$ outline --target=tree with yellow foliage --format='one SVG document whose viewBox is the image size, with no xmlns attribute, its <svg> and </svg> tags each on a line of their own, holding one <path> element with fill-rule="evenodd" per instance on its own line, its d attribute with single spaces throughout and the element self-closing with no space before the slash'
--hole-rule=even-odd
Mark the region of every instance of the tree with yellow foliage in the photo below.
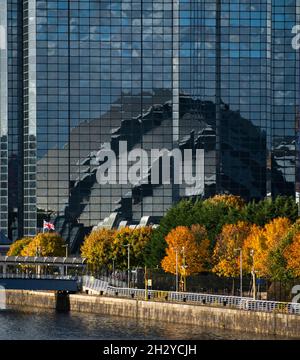
<svg viewBox="0 0 300 360">
<path fill-rule="evenodd" d="M 265 225 L 265 232 L 266 242 L 268 249 L 274 248 L 282 239 L 287 233 L 291 226 L 291 222 L 288 218 L 282 217 L 278 217 L 280 218 L 276 218 L 269 223 Z"/>
<path fill-rule="evenodd" d="M 289 219 L 280 217 L 273 220 L 262 228 L 256 225 L 252 225 L 249 237 L 245 240 L 243 252 L 244 254 L 245 267 L 246 271 L 250 273 L 253 268 L 259 277 L 270 277 L 271 273 L 271 269 L 274 265 L 274 258 L 269 256 L 280 244 L 288 232 L 291 226 L 291 223 Z M 250 253 L 252 249 L 252 254 Z"/>
<path fill-rule="evenodd" d="M 20 256 L 22 251 L 33 239 L 33 237 L 26 237 L 16 241 L 10 245 L 10 247 L 7 253 L 7 256 Z"/>
<path fill-rule="evenodd" d="M 144 266 L 145 260 L 145 248 L 149 241 L 152 233 L 152 228 L 148 227 L 144 227 L 133 229 L 125 227 L 118 230 L 100 229 L 91 232 L 90 236 L 87 236 L 81 248 L 81 255 L 87 259 L 90 270 L 96 271 L 104 267 L 111 269 L 113 268 L 113 262 L 115 268 L 119 270 L 127 269 L 127 250 L 127 245 L 130 246 L 130 267 L 140 266 Z"/>
<path fill-rule="evenodd" d="M 250 232 L 250 226 L 247 222 L 240 221 L 236 224 L 228 224 L 224 225 L 220 234 L 217 239 L 213 254 L 213 264 L 214 262 L 213 272 L 220 276 L 231 277 L 237 277 L 240 272 L 239 254 L 237 250 L 242 248 L 245 240 L 248 236 Z"/>
<path fill-rule="evenodd" d="M 52 232 L 47 233 L 40 233 L 34 237 L 32 241 L 29 242 L 27 246 L 25 246 L 21 252 L 21 256 L 43 256 L 41 257 L 48 256 L 65 256 L 65 248 L 62 246 L 66 244 L 65 243 L 62 237 L 58 233 Z"/>
<path fill-rule="evenodd" d="M 101 267 L 106 266 L 110 263 L 112 251 L 112 247 L 113 241 L 115 235 L 115 231 L 108 229 L 103 228 L 92 231 L 86 238 L 81 248 L 81 256 L 87 259 L 88 267 L 89 265 L 90 270 L 95 271 L 99 270 Z"/>
<path fill-rule="evenodd" d="M 164 270 L 169 273 L 176 274 L 176 252 L 177 254 L 178 274 L 182 276 L 187 276 L 204 271 L 210 251 L 208 249 L 209 243 L 205 229 L 200 225 L 192 227 L 192 230 L 185 226 L 179 226 L 169 232 L 165 239 L 167 243 L 166 255 L 163 259 L 161 264 Z"/>
</svg>

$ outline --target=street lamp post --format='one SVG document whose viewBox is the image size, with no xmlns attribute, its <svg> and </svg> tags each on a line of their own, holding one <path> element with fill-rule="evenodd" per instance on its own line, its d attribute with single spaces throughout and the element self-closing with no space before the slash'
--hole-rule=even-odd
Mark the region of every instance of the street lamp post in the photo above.
<svg viewBox="0 0 300 360">
<path fill-rule="evenodd" d="M 256 300 L 256 276 L 254 266 L 254 251 L 252 248 L 250 251 L 250 255 L 252 258 L 252 269 L 251 274 L 252 274 L 253 290 L 253 299 Z"/>
<path fill-rule="evenodd" d="M 113 257 L 112 262 L 112 276 L 114 287 L 115 285 L 115 260 Z"/>
<path fill-rule="evenodd" d="M 66 248 L 65 256 L 67 259 L 68 255 L 68 244 L 64 245 L 61 246 Z"/>
<path fill-rule="evenodd" d="M 243 294 L 243 253 L 242 248 L 239 248 L 235 249 L 235 251 L 239 251 L 240 253 L 240 295 L 242 298 Z"/>
<path fill-rule="evenodd" d="M 64 244 L 66 245 L 62 245 L 63 248 L 64 246 L 66 250 L 65 257 L 68 258 L 68 244 Z M 68 267 L 66 264 L 65 269 L 65 275 L 67 276 L 68 271 Z"/>
<path fill-rule="evenodd" d="M 37 246 L 36 249 L 36 257 L 40 257 L 41 255 L 41 246 Z M 42 266 L 38 265 L 36 267 L 36 275 L 39 276 L 40 276 L 41 271 L 41 267 Z"/>
<path fill-rule="evenodd" d="M 183 261 L 182 267 L 183 271 L 183 292 L 186 292 L 186 271 L 187 265 L 186 267 L 185 251 L 185 247 L 182 247 Z"/>
</svg>

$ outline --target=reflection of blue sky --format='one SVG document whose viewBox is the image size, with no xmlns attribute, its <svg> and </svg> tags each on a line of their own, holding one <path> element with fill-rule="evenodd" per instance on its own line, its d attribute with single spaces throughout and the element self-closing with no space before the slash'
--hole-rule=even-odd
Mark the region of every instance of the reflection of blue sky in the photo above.
<svg viewBox="0 0 300 360">
<path fill-rule="evenodd" d="M 159 1 L 143 2 L 143 13 L 141 17 L 141 2 L 119 1 L 79 1 L 70 1 L 70 38 L 71 44 L 70 55 L 72 59 L 70 66 L 71 102 L 71 124 L 74 128 L 82 121 L 100 117 L 122 93 L 139 93 L 141 89 L 170 88 L 172 79 L 172 4 Z M 259 67 L 261 73 L 267 69 L 268 48 L 267 34 L 268 22 L 267 1 L 254 4 L 237 1 L 227 1 L 221 4 L 221 50 L 222 64 L 230 68 L 230 78 L 226 79 L 228 69 L 222 71 L 223 90 L 224 100 L 228 101 L 233 109 L 245 109 L 245 117 L 250 114 L 247 108 L 261 98 L 261 105 L 267 102 L 264 90 L 268 85 L 263 74 L 253 82 L 253 89 L 243 88 L 243 83 L 248 82 L 245 69 Z M 215 3 L 210 1 L 187 1 L 180 0 L 180 49 L 181 67 L 180 82 L 182 89 L 188 92 L 198 92 L 198 96 L 204 95 L 213 99 L 215 95 L 214 82 L 214 71 L 216 52 L 216 22 Z M 38 0 L 37 21 L 38 40 L 46 44 L 47 49 L 39 49 L 41 55 L 54 59 L 68 56 L 67 44 L 68 36 L 67 16 L 57 17 L 67 10 L 67 1 L 49 2 Z M 289 33 L 294 23 L 295 14 L 283 10 L 284 2 L 279 2 L 273 8 L 273 30 L 284 30 Z M 290 43 L 281 45 L 285 40 L 277 36 L 276 40 L 286 51 L 277 51 L 273 53 L 274 61 L 282 61 L 289 58 L 294 60 L 294 54 L 290 52 Z M 275 103 L 279 105 L 292 103 L 293 92 L 278 90 L 274 87 Z M 66 71 L 59 71 L 50 81 L 61 83 L 65 80 Z M 265 121 L 262 115 L 252 112 L 253 121 Z M 61 112 L 67 111 L 63 100 L 58 106 Z M 277 74 L 284 78 L 292 75 L 287 68 L 284 74 Z M 94 12 L 100 13 L 102 17 L 92 17 Z M 43 80 L 43 68 L 38 79 Z M 60 145 L 68 138 L 66 133 Z M 46 97 L 50 94 L 41 94 Z"/>
<path fill-rule="evenodd" d="M 68 25 L 68 16 L 60 17 L 67 8 L 67 2 L 60 1 L 60 10 L 54 2 L 37 1 L 37 21 L 38 57 L 46 55 L 55 63 L 60 56 L 66 57 L 71 56 L 70 71 L 70 87 L 71 127 L 76 127 L 80 122 L 99 117 L 109 110 L 112 104 L 123 94 L 133 93 L 138 94 L 142 88 L 149 91 L 153 88 L 171 88 L 172 56 L 171 44 L 172 38 L 172 2 L 165 4 L 160 2 L 148 3 L 143 3 L 143 15 L 141 21 L 141 3 L 103 1 L 99 2 L 91 1 L 70 2 L 70 16 Z M 41 144 L 48 139 L 47 147 L 63 147 L 68 138 L 68 132 L 62 131 L 59 139 L 49 135 L 49 122 L 42 120 L 52 117 L 51 128 L 61 127 L 65 121 L 67 130 L 68 120 L 62 113 L 67 111 L 67 104 L 62 98 L 58 96 L 56 107 L 61 115 L 56 114 L 49 106 L 40 105 L 38 119 Z M 49 101 L 49 94 L 41 89 L 49 87 L 49 77 L 63 86 L 62 79 L 67 79 L 68 70 L 61 73 L 61 64 L 56 73 L 47 73 L 43 67 L 39 68 L 38 80 L 39 90 L 39 101 Z M 70 53 L 68 49 L 68 27 L 70 31 Z M 96 17 L 92 15 L 96 10 L 100 16 Z M 46 151 L 40 149 L 39 156 Z M 142 54 L 144 63 L 140 63 Z"/>
</svg>

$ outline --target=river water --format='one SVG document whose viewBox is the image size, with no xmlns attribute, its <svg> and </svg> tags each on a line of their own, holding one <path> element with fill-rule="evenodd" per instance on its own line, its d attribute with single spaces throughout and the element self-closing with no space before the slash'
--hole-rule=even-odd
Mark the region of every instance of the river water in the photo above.
<svg viewBox="0 0 300 360">
<path fill-rule="evenodd" d="M 112 316 L 71 312 L 73 313 L 58 313 L 48 310 L 35 310 L 28 308 L 11 308 L 6 310 L 0 311 L 0 340 L 69 340 L 82 339 L 105 340 L 124 340 L 128 339 L 133 340 L 143 339 L 152 340 L 177 340 L 234 339 L 277 339 L 274 337 L 270 337 L 252 334 L 246 334 L 220 330 L 205 329 L 198 326 L 175 324 L 153 321 L 143 321 L 130 318 L 124 318 Z"/>
</svg>

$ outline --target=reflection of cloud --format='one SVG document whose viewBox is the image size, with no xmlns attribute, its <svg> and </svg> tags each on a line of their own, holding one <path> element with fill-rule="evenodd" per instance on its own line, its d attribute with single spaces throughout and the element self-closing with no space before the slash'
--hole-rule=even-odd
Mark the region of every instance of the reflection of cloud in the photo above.
<svg viewBox="0 0 300 360">
<path fill-rule="evenodd" d="M 133 19 L 132 22 L 132 26 L 141 26 L 141 19 Z"/>
<path fill-rule="evenodd" d="M 140 57 L 141 56 L 141 52 L 136 50 L 133 50 L 132 52 L 132 56 L 135 57 Z"/>
</svg>

